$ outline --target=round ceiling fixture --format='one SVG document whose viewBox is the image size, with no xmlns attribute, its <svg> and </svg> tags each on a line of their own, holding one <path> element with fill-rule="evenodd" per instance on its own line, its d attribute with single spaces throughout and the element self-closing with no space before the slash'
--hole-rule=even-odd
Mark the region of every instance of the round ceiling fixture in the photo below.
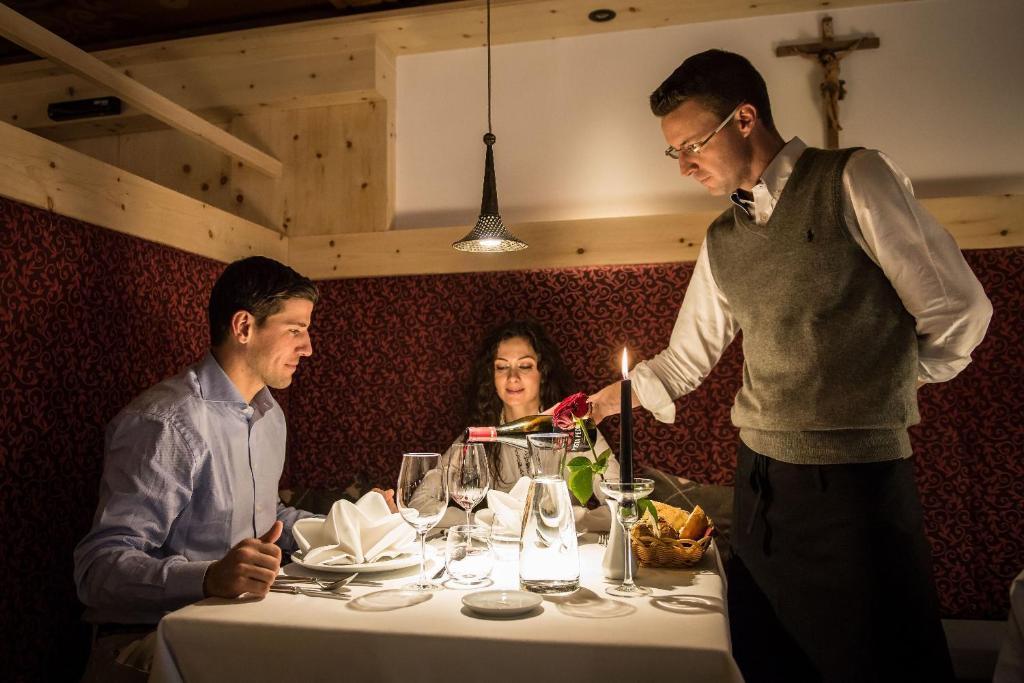
<svg viewBox="0 0 1024 683">
<path fill-rule="evenodd" d="M 588 14 L 588 18 L 592 21 L 598 23 L 604 23 L 613 20 L 616 16 L 616 11 L 609 9 L 597 9 L 592 11 Z"/>
</svg>

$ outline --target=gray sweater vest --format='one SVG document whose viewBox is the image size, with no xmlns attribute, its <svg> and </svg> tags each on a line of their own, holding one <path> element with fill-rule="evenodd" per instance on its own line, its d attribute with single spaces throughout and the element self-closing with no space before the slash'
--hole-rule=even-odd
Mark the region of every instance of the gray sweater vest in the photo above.
<svg viewBox="0 0 1024 683">
<path fill-rule="evenodd" d="M 758 227 L 738 206 L 726 211 L 712 223 L 706 240 L 714 280 L 725 295 L 742 332 L 744 359 L 743 385 L 732 407 L 732 419 L 749 448 L 775 459 L 796 464 L 827 464 L 889 460 L 911 455 L 907 426 L 919 422 L 916 398 L 917 350 L 915 323 L 883 272 L 851 237 L 843 217 L 842 172 L 853 149 L 832 151 L 808 148 L 798 160 L 767 225 Z"/>
</svg>

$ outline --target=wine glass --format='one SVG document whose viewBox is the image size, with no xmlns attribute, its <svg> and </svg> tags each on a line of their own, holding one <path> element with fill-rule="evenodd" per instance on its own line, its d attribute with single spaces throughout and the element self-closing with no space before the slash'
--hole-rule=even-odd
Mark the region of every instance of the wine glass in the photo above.
<svg viewBox="0 0 1024 683">
<path fill-rule="evenodd" d="M 399 512 L 404 521 L 414 528 L 419 539 L 421 552 L 419 582 L 405 587 L 413 590 L 426 591 L 438 590 L 442 587 L 429 582 L 426 573 L 425 537 L 427 532 L 439 522 L 447 508 L 448 498 L 447 483 L 440 465 L 441 455 L 437 453 L 404 453 L 402 460 L 396 491 L 396 501 Z"/>
<path fill-rule="evenodd" d="M 466 511 L 466 525 L 472 525 L 472 509 L 486 496 L 491 484 L 490 470 L 485 449 L 482 443 L 469 442 L 454 445 L 450 450 L 447 468 L 447 475 L 449 491 L 452 500 Z"/>
<path fill-rule="evenodd" d="M 621 585 L 607 587 L 606 592 L 612 595 L 623 597 L 636 597 L 650 595 L 651 589 L 634 584 L 632 573 L 632 557 L 631 530 L 639 520 L 639 509 L 636 502 L 650 495 L 654 488 L 654 480 L 647 478 L 637 478 L 627 483 L 620 480 L 608 480 L 600 482 L 600 488 L 613 503 L 609 503 L 614 518 L 612 524 L 617 522 L 622 526 L 623 534 L 625 559 L 623 580 Z"/>
</svg>

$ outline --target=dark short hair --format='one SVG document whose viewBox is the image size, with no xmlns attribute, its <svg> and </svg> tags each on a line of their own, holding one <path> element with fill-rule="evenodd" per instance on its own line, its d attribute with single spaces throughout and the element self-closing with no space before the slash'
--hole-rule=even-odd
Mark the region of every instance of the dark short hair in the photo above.
<svg viewBox="0 0 1024 683">
<path fill-rule="evenodd" d="M 209 299 L 208 312 L 211 346 L 216 347 L 225 342 L 231 327 L 231 318 L 241 309 L 253 315 L 257 325 L 262 325 L 268 317 L 280 311 L 285 300 L 295 298 L 306 299 L 315 304 L 319 298 L 319 292 L 315 284 L 289 267 L 270 258 L 255 256 L 233 262 L 227 266 L 215 283 Z"/>
<path fill-rule="evenodd" d="M 746 58 L 734 53 L 713 49 L 689 57 L 650 95 L 650 105 L 652 112 L 659 117 L 664 117 L 688 100 L 694 99 L 718 116 L 723 118 L 741 103 L 749 103 L 756 108 L 759 118 L 770 131 L 775 129 L 766 85 L 761 75 Z"/>
</svg>

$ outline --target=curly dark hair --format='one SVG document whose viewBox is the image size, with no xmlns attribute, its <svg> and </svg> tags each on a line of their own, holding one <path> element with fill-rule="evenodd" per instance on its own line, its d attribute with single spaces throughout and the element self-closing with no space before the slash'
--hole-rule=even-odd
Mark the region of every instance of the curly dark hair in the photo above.
<svg viewBox="0 0 1024 683">
<path fill-rule="evenodd" d="M 470 426 L 486 426 L 498 424 L 501 420 L 503 404 L 497 393 L 494 381 L 494 361 L 500 343 L 508 339 L 524 338 L 538 355 L 538 369 L 540 373 L 540 401 L 542 410 L 553 405 L 571 393 L 575 386 L 575 381 L 558 348 L 540 323 L 529 319 L 510 321 L 492 328 L 485 336 L 474 358 L 470 379 L 465 396 L 465 425 Z M 493 476 L 497 474 L 497 459 L 501 444 L 496 443 L 486 445 Z"/>
</svg>

